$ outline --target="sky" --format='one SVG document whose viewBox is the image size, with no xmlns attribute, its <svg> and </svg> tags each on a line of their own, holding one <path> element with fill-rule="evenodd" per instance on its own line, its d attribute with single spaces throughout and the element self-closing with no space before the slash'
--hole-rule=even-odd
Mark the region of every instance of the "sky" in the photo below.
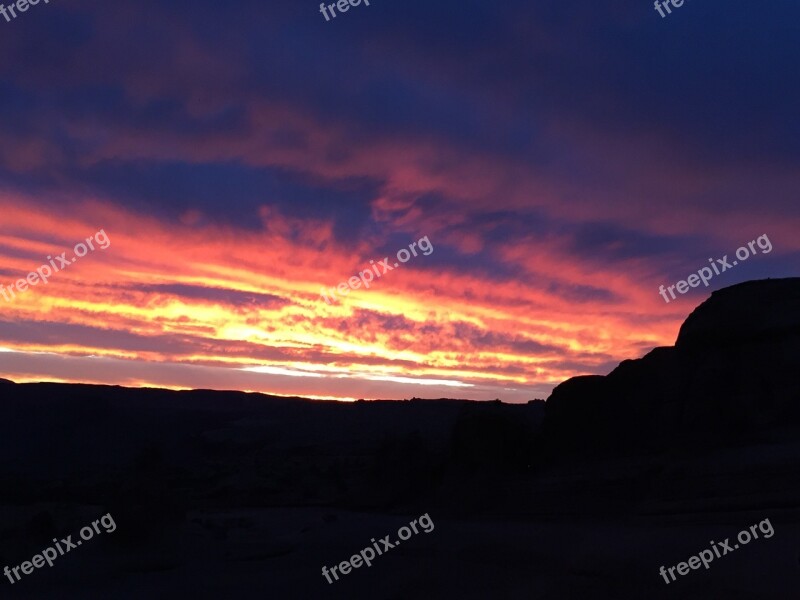
<svg viewBox="0 0 800 600">
<path fill-rule="evenodd" d="M 793 1 L 692 0 L 662 18 L 649 0 L 597 2 L 372 0 L 326 22 L 318 3 L 263 1 L 50 0 L 0 22 L 0 279 L 8 298 L 0 297 L 0 376 L 19 382 L 47 381 L 254 391 L 326 399 L 445 397 L 523 402 L 547 396 L 555 385 L 572 376 L 608 373 L 620 361 L 675 342 L 681 322 L 714 290 L 752 279 L 797 276 L 800 263 L 800 5 Z M 708 281 L 666 302 L 658 288 L 675 284 L 761 236 L 771 243 Z M 329 303 L 321 294 L 386 259 L 391 270 Z M 66 251 L 68 265 L 22 290 L 13 285 Z M 432 250 L 399 263 L 396 253 L 423 238 Z M 75 246 L 96 234 L 109 243 L 77 251 Z"/>
</svg>

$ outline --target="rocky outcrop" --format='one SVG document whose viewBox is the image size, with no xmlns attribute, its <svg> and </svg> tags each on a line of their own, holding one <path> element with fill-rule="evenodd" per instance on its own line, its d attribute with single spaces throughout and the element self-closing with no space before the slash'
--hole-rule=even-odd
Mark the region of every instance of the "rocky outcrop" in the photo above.
<svg viewBox="0 0 800 600">
<path fill-rule="evenodd" d="M 736 441 L 783 428 L 800 426 L 800 278 L 746 282 L 715 292 L 686 319 L 674 347 L 656 348 L 641 359 L 624 361 L 607 376 L 576 377 L 557 386 L 547 401 L 545 423 L 547 446 L 556 453 L 609 451 L 626 454 L 658 451 L 685 444 L 713 444 Z"/>
</svg>

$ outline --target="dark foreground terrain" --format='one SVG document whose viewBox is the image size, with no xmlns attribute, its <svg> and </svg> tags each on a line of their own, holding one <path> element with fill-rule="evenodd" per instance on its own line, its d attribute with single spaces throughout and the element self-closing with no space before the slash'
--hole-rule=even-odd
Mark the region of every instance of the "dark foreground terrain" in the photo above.
<svg viewBox="0 0 800 600">
<path fill-rule="evenodd" d="M 110 513 L 116 526 L 13 584 L 2 576 L 2 598 L 167 598 L 583 599 L 796 599 L 800 587 L 800 278 L 746 283 L 717 292 L 688 318 L 674 347 L 657 349 L 640 360 L 626 361 L 606 377 L 578 377 L 558 386 L 549 400 L 521 406 L 453 401 L 327 403 L 232 392 L 176 392 L 96 386 L 0 383 L 0 567 L 19 565 L 59 540 Z M 397 530 L 426 513 L 435 525 L 331 584 L 320 574 L 388 535 L 397 542 Z M 732 547 L 739 532 L 768 519 L 775 534 L 758 538 L 666 585 L 660 573 L 729 538 Z"/>
</svg>

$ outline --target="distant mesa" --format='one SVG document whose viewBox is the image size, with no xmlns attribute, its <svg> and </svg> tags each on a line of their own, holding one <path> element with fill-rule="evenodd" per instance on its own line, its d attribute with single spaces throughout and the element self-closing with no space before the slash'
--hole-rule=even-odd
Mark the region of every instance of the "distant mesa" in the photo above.
<svg viewBox="0 0 800 600">
<path fill-rule="evenodd" d="M 581 376 L 565 381 L 554 389 L 546 405 L 544 429 L 547 446 L 557 454 L 580 454 L 601 451 L 624 454 L 657 452 L 687 443 L 700 445 L 739 440 L 765 429 L 773 429 L 800 424 L 800 298 L 800 278 L 749 281 L 717 291 L 689 315 L 682 326 L 675 346 L 656 348 L 641 359 L 624 361 L 607 376 Z"/>
</svg>

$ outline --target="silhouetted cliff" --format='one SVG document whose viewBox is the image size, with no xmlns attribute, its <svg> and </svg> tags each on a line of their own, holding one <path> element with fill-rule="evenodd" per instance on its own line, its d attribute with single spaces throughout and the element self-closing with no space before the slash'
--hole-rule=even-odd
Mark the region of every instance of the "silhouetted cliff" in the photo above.
<svg viewBox="0 0 800 600">
<path fill-rule="evenodd" d="M 769 431 L 772 436 L 780 435 L 780 430 L 800 425 L 800 380 L 796 377 L 800 363 L 800 278 L 746 282 L 715 292 L 686 319 L 674 347 L 656 348 L 641 359 L 624 361 L 607 376 L 574 377 L 556 387 L 546 404 L 545 431 L 547 446 L 553 454 L 587 454 L 599 451 L 628 454 L 655 452 L 687 444 L 698 445 L 739 442 Z"/>
</svg>

